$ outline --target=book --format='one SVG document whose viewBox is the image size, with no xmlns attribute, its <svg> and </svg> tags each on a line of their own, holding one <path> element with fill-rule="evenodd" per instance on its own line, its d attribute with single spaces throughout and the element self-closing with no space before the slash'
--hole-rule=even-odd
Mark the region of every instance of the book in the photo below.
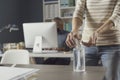
<svg viewBox="0 0 120 80">
<path fill-rule="evenodd" d="M 60 0 L 60 3 L 61 7 L 68 7 L 69 5 L 69 0 Z"/>
<path fill-rule="evenodd" d="M 68 3 L 69 1 L 69 6 L 75 6 L 75 0 L 69 0 Z"/>
</svg>

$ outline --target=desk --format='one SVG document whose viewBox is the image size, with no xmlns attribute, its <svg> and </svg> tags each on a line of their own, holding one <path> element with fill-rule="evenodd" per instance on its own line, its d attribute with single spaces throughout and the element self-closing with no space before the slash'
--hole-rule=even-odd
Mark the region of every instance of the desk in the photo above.
<svg viewBox="0 0 120 80">
<path fill-rule="evenodd" d="M 30 55 L 28 56 L 33 57 L 71 57 L 69 58 L 73 57 L 73 56 L 72 52 L 59 52 L 57 53 L 58 52 L 54 53 L 49 52 L 51 53 L 30 53 Z"/>
<path fill-rule="evenodd" d="M 69 58 L 73 57 L 73 56 L 72 52 L 63 52 L 53 53 L 49 52 L 51 53 L 32 53 L 30 52 L 29 56 L 32 57 L 71 57 Z M 0 56 L 1 58 L 3 54 L 0 54 Z"/>
<path fill-rule="evenodd" d="M 40 72 L 39 70 L 35 76 L 34 74 L 32 78 L 31 76 L 31 79 L 28 80 L 32 80 L 34 78 L 36 80 L 102 80 L 102 79 L 104 75 L 104 69 L 101 67 L 88 67 L 86 68 L 86 72 L 81 73 L 79 72 L 73 72 L 72 66 L 70 65 L 71 66 L 57 65 L 18 65 L 15 67 L 22 67 L 26 68 L 24 67 L 29 68 L 35 68 L 40 69 Z"/>
<path fill-rule="evenodd" d="M 48 53 L 31 53 L 30 51 L 29 55 L 30 59 L 30 63 L 35 64 L 36 63 L 34 59 L 34 58 L 31 57 L 59 57 L 63 58 L 64 57 L 65 58 L 70 57 L 72 61 L 73 54 L 71 53 L 73 52 L 65 52 L 51 53 L 52 52 Z M 3 54 L 0 54 L 0 56 L 1 58 Z"/>
</svg>

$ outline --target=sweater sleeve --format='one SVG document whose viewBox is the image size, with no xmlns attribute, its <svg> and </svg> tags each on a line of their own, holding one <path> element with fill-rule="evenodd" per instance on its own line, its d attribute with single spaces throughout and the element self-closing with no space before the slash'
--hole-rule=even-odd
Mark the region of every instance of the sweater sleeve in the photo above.
<svg viewBox="0 0 120 80">
<path fill-rule="evenodd" d="M 83 16 L 85 12 L 85 10 L 86 0 L 77 0 L 76 3 L 75 12 L 74 10 L 73 18 L 76 17 L 77 17 L 82 21 L 83 20 Z"/>
<path fill-rule="evenodd" d="M 120 25 L 120 0 L 117 0 L 116 5 L 113 12 L 112 17 L 111 15 L 110 20 L 112 20 L 115 25 L 116 26 Z"/>
</svg>

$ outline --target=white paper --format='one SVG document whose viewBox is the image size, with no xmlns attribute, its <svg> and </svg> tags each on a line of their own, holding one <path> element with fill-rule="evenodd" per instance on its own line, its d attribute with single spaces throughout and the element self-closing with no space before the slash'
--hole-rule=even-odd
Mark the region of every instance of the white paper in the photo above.
<svg viewBox="0 0 120 80">
<path fill-rule="evenodd" d="M 26 77 L 24 76 L 32 75 L 30 74 L 34 73 L 40 69 L 26 68 L 22 68 L 8 67 L 0 67 L 0 80 L 16 80 Z"/>
</svg>

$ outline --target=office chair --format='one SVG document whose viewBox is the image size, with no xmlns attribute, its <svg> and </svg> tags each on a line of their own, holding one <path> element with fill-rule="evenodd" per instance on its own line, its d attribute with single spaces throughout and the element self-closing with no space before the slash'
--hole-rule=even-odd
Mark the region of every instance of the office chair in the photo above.
<svg viewBox="0 0 120 80">
<path fill-rule="evenodd" d="M 30 63 L 29 60 L 29 52 L 27 50 L 17 49 L 10 49 L 12 50 L 7 50 L 3 55 L 1 60 L 1 64 L 29 64 Z"/>
</svg>

